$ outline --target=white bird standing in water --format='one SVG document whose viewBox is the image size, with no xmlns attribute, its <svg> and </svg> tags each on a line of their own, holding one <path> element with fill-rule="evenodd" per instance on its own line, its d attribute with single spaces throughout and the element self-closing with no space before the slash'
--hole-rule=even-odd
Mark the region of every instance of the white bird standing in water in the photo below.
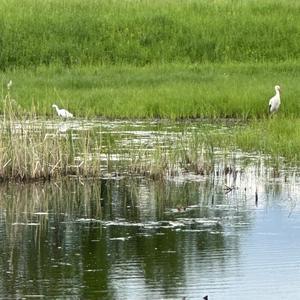
<svg viewBox="0 0 300 300">
<path fill-rule="evenodd" d="M 272 97 L 269 102 L 269 111 L 271 114 L 278 111 L 281 101 L 280 100 L 280 87 L 281 86 L 277 85 L 275 87 L 275 96 Z"/>
<path fill-rule="evenodd" d="M 73 118 L 73 114 L 68 111 L 64 109 L 59 109 L 57 105 L 53 104 L 52 107 L 55 108 L 57 113 L 59 117 L 61 117 L 65 119 L 69 118 Z"/>
</svg>

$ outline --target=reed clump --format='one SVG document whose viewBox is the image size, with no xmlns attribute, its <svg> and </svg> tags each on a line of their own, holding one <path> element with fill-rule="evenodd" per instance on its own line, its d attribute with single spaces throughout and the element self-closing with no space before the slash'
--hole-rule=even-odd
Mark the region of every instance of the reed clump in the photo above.
<svg viewBox="0 0 300 300">
<path fill-rule="evenodd" d="M 214 170 L 214 161 L 212 160 L 213 154 L 211 141 L 207 139 L 207 135 L 202 133 L 197 132 L 189 133 L 184 131 L 179 133 L 171 138 L 163 138 L 153 149 L 142 149 L 130 152 L 126 155 L 129 157 L 130 164 L 127 166 L 127 170 L 132 174 L 144 175 L 153 179 L 163 179 L 169 177 L 180 176 L 184 174 L 205 175 L 211 174 Z"/>
<path fill-rule="evenodd" d="M 55 132 L 49 132 L 45 127 L 35 128 L 32 124 L 36 117 L 35 113 L 27 114 L 22 110 L 15 100 L 11 98 L 9 92 L 3 100 L 3 108 L 4 112 L 3 117 L 0 122 L 0 180 L 5 181 L 10 180 L 27 181 L 40 179 L 47 180 L 69 175 L 88 176 L 100 176 L 100 165 L 99 161 L 95 164 L 96 159 L 90 159 L 91 148 L 96 147 L 97 139 L 93 139 L 83 131 L 80 137 L 75 139 L 71 130 L 65 133 Z"/>
<path fill-rule="evenodd" d="M 246 151 L 255 151 L 264 154 L 268 154 L 274 159 L 284 158 L 285 162 L 293 163 L 299 165 L 300 159 L 300 155 L 299 151 L 300 145 L 300 120 L 297 118 L 285 118 L 279 115 L 261 120 L 253 121 L 247 126 L 244 126 L 235 130 L 233 135 L 231 143 Z"/>
</svg>

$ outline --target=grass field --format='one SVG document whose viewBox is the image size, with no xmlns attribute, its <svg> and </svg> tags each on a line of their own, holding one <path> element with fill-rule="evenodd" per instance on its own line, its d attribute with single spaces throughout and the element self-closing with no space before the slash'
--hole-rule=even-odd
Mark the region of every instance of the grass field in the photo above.
<svg viewBox="0 0 300 300">
<path fill-rule="evenodd" d="M 285 117 L 300 117 L 300 85 L 298 84 L 300 76 L 300 63 L 290 62 L 279 63 L 243 64 L 239 63 L 215 64 L 164 64 L 139 67 L 128 65 L 113 66 L 109 65 L 93 66 L 76 66 L 69 68 L 54 65 L 37 67 L 33 70 L 21 69 L 0 73 L 3 85 L 2 94 L 6 94 L 6 83 L 12 78 L 11 97 L 15 99 L 25 110 L 30 111 L 34 108 L 40 115 L 52 116 L 54 112 L 51 106 L 55 102 L 58 106 L 70 109 L 77 117 L 98 116 L 113 118 L 169 118 L 173 119 L 192 118 L 233 118 L 244 119 L 255 118 L 260 119 L 268 116 L 268 99 L 275 94 L 274 85 L 280 83 L 282 90 L 282 103 L 279 114 Z"/>
<path fill-rule="evenodd" d="M 25 0 L 21 2 L 17 0 L 3 0 L 0 4 L 0 69 L 23 66 L 30 67 L 42 64 L 61 63 L 66 66 L 98 63 L 145 65 L 155 63 L 171 63 L 175 62 L 192 63 L 215 62 L 219 63 L 230 62 L 274 62 L 299 59 L 300 55 L 300 2 L 296 0 L 213 0 L 198 1 L 194 0 L 142 0 L 138 1 L 128 0 L 85 0 Z"/>
</svg>

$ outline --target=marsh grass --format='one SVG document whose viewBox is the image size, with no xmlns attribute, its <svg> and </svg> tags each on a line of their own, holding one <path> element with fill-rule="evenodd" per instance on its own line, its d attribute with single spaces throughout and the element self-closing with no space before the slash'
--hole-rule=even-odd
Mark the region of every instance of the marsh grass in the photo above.
<svg viewBox="0 0 300 300">
<path fill-rule="evenodd" d="M 246 151 L 256 151 L 265 154 L 269 154 L 274 160 L 275 163 L 279 158 L 283 158 L 287 163 L 300 164 L 300 120 L 297 118 L 283 118 L 279 116 L 275 116 L 274 118 L 267 118 L 262 120 L 252 121 L 246 128 L 245 126 L 235 131 L 234 135 L 232 137 L 232 143 Z"/>
<path fill-rule="evenodd" d="M 99 162 L 97 166 L 88 159 L 92 148 L 97 144 L 98 140 L 94 138 L 91 142 L 91 137 L 83 131 L 80 137 L 74 139 L 72 131 L 66 133 L 54 132 L 51 133 L 42 126 L 38 129 L 31 125 L 36 117 L 34 111 L 29 114 L 25 114 L 16 101 L 12 99 L 9 91 L 3 100 L 3 107 L 4 113 L 1 122 L 0 149 L 0 177 L 1 181 L 12 180 L 27 181 L 39 179 L 48 180 L 59 177 L 70 175 L 99 176 L 100 172 Z M 81 157 L 76 156 L 77 153 L 81 153 Z"/>
<path fill-rule="evenodd" d="M 8 91 L 2 102 L 4 114 L 1 120 L 0 149 L 0 181 L 12 181 L 50 180 L 69 176 L 98 178 L 102 176 L 116 176 L 124 174 L 143 175 L 162 180 L 167 175 L 177 175 L 183 172 L 194 172 L 203 175 L 210 170 L 204 159 L 205 138 L 200 140 L 196 135 L 192 135 L 187 132 L 180 132 L 174 133 L 175 137 L 158 138 L 152 147 L 148 149 L 142 145 L 138 146 L 133 143 L 123 144 L 124 140 L 122 133 L 103 133 L 96 130 L 68 130 L 62 132 L 58 130 L 50 130 L 40 122 L 39 128 L 33 125 L 37 117 L 34 110 L 27 114 L 11 96 L 11 91 Z M 129 142 L 131 137 L 126 137 Z M 199 146 L 201 151 L 199 155 Z"/>
<path fill-rule="evenodd" d="M 208 175 L 214 172 L 215 163 L 214 160 L 213 143 L 216 143 L 217 138 L 213 139 L 209 137 L 208 131 L 194 131 L 190 132 L 184 130 L 171 137 L 160 138 L 159 142 L 152 149 L 137 149 L 134 151 L 129 151 L 127 154 L 129 158 L 130 164 L 127 165 L 127 170 L 132 174 L 140 174 L 155 179 L 163 179 L 167 177 L 182 176 L 183 174 Z"/>
<path fill-rule="evenodd" d="M 33 125 L 37 117 L 34 109 L 30 112 L 24 110 L 11 96 L 10 90 L 2 101 L 4 114 L 1 120 L 0 151 L 0 177 L 2 181 L 12 180 L 23 181 L 56 179 L 68 176 L 99 178 L 105 176 L 117 176 L 127 174 L 134 175 L 141 175 L 161 180 L 167 176 L 180 176 L 187 173 L 199 175 L 208 175 L 215 171 L 215 156 L 216 150 L 224 152 L 224 158 L 226 154 L 226 149 L 233 152 L 237 147 L 245 151 L 256 151 L 262 154 L 269 154 L 275 161 L 280 157 L 284 157 L 291 162 L 299 162 L 299 131 L 300 126 L 298 118 L 287 119 L 278 115 L 261 119 L 253 119 L 245 123 L 228 122 L 233 125 L 223 130 L 221 125 L 217 125 L 218 130 L 206 129 L 204 127 L 200 130 L 190 125 L 185 126 L 169 135 L 162 135 L 149 147 L 141 141 L 140 146 L 134 136 L 130 137 L 121 132 L 103 132 L 98 130 L 69 130 L 62 132 L 46 128 L 42 122 L 38 128 Z M 231 166 L 224 166 L 221 172 L 231 168 Z"/>
<path fill-rule="evenodd" d="M 148 145 L 141 141 L 140 146 L 135 137 L 121 132 L 104 132 L 97 130 L 69 130 L 62 132 L 44 127 L 43 121 L 38 128 L 33 125 L 36 118 L 35 111 L 25 113 L 16 100 L 12 99 L 9 92 L 3 100 L 4 113 L 1 122 L 0 149 L 0 177 L 1 181 L 15 180 L 19 181 L 50 180 L 70 176 L 94 178 L 125 175 L 141 175 L 155 179 L 163 179 L 167 176 L 180 176 L 184 174 L 207 175 L 215 172 L 216 151 L 224 153 L 224 166 L 219 170 L 222 174 L 228 170 L 232 170 L 232 162 L 226 165 L 226 153 L 234 151 L 237 147 L 245 151 L 256 152 L 263 154 L 269 154 L 275 161 L 280 157 L 284 157 L 291 162 L 299 162 L 299 140 L 298 119 L 288 119 L 278 116 L 252 120 L 247 123 L 240 123 L 228 122 L 233 126 L 222 129 L 221 125 L 217 125 L 218 130 L 210 128 L 201 127 L 201 130 L 188 124 L 170 134 L 158 136 L 156 140 Z"/>
</svg>

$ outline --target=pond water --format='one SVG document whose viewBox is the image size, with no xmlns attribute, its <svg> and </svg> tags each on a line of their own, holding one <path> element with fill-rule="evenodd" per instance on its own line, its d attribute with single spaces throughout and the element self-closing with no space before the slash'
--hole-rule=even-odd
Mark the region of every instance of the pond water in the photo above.
<svg viewBox="0 0 300 300">
<path fill-rule="evenodd" d="M 0 185 L 0 248 L 1 254 L 0 299 L 199 299 L 207 295 L 209 300 L 220 299 L 297 299 L 300 294 L 300 246 L 299 173 L 295 168 L 271 167 L 266 158 L 235 151 L 224 156 L 221 152 L 214 157 L 214 168 L 209 174 L 203 175 L 188 173 L 167 177 L 159 181 L 136 176 L 106 176 L 96 179 L 71 178 L 49 183 L 22 184 L 10 183 Z M 130 129 L 122 123 L 131 135 L 144 136 L 145 140 L 155 132 L 160 132 L 154 123 L 154 129 Z M 111 129 L 115 125 L 106 125 Z"/>
</svg>

